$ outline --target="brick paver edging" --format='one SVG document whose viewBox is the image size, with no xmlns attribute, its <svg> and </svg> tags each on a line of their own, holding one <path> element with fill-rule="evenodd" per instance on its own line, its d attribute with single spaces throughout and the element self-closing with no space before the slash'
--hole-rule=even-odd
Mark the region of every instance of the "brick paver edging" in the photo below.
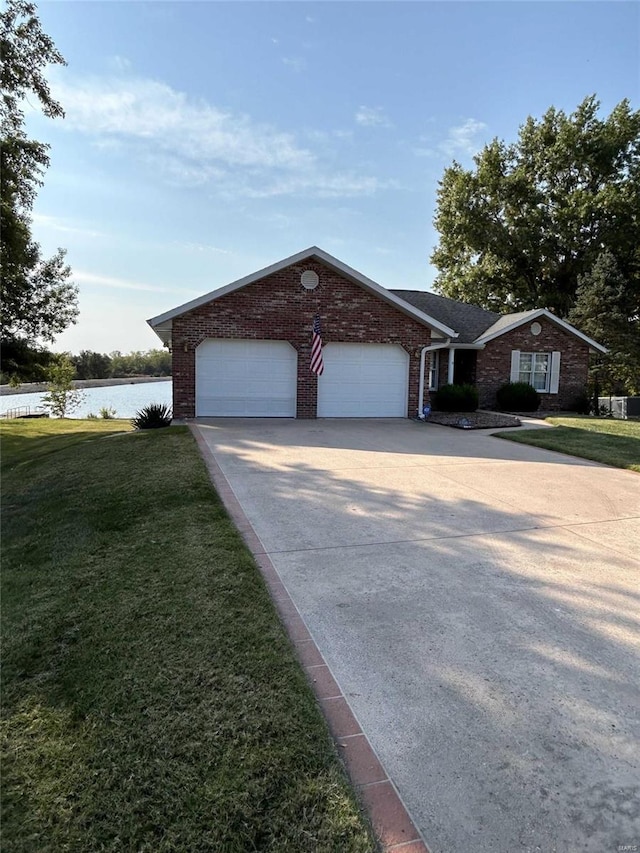
<svg viewBox="0 0 640 853">
<path fill-rule="evenodd" d="M 321 708 L 356 791 L 368 812 L 384 853 L 428 853 L 428 849 L 415 826 L 393 783 L 389 778 L 359 724 L 275 568 L 196 423 L 188 423 L 194 436 L 213 483 L 230 516 L 239 530 L 257 562 L 278 612 L 292 642 Z"/>
</svg>

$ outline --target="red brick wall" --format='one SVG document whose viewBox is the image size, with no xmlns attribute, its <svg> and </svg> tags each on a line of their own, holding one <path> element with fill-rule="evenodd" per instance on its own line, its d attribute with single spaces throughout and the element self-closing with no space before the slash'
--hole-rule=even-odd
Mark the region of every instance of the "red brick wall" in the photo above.
<svg viewBox="0 0 640 853">
<path fill-rule="evenodd" d="M 554 351 L 561 351 L 559 386 L 558 394 L 541 393 L 540 410 L 557 410 L 566 409 L 576 397 L 584 391 L 587 383 L 588 363 L 589 356 L 588 346 L 575 336 L 564 331 L 545 318 L 538 318 L 543 331 L 537 336 L 532 335 L 529 322 L 487 344 L 484 350 L 477 351 L 477 383 L 480 394 L 480 407 L 491 407 L 495 406 L 495 396 L 497 389 L 510 380 L 511 351 L 550 353 Z"/>
<path fill-rule="evenodd" d="M 319 262 L 310 260 L 287 268 L 173 319 L 172 345 L 173 353 L 173 395 L 174 417 L 195 417 L 195 351 L 199 343 L 208 338 L 267 339 L 288 341 L 298 352 L 297 416 L 301 418 L 316 418 L 317 378 L 309 369 L 312 322 L 315 312 L 320 313 L 324 343 L 345 342 L 400 344 L 410 355 L 408 414 L 413 417 L 417 409 L 420 350 L 431 342 L 429 329 Z M 300 282 L 301 272 L 312 268 L 321 280 L 315 291 L 305 291 Z"/>
</svg>

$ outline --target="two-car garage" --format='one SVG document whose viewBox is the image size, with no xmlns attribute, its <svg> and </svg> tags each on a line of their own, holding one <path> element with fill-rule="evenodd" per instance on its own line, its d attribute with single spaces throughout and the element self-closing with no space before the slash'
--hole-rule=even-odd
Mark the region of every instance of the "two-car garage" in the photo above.
<svg viewBox="0 0 640 853">
<path fill-rule="evenodd" d="M 196 416 L 283 417 L 295 417 L 298 380 L 298 355 L 296 349 L 286 341 L 260 340 L 207 339 L 196 348 Z M 409 370 L 409 355 L 402 346 L 391 344 L 327 343 L 323 349 L 324 373 L 318 378 L 317 417 L 406 417 Z M 307 365 L 302 376 L 312 382 L 313 376 Z"/>
<path fill-rule="evenodd" d="M 431 345 L 435 334 L 442 340 L 456 336 L 456 331 L 317 247 L 312 247 L 175 308 L 147 321 L 172 353 L 173 413 L 176 418 L 210 417 L 355 418 L 406 418 L 418 408 L 424 349 Z M 322 344 L 323 371 L 318 373 L 318 341 Z"/>
</svg>

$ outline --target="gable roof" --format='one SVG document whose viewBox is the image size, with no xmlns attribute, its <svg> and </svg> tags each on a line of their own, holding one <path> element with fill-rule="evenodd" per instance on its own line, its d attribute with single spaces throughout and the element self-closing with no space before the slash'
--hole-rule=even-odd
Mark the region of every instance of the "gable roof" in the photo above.
<svg viewBox="0 0 640 853">
<path fill-rule="evenodd" d="M 534 309 L 502 315 L 477 306 L 461 302 L 429 292 L 394 290 L 393 292 L 458 331 L 459 335 L 454 344 L 474 343 L 480 347 L 492 340 L 526 323 L 543 317 L 585 342 L 593 352 L 606 353 L 607 349 L 575 328 L 546 309 Z"/>
<path fill-rule="evenodd" d="M 608 352 L 607 348 L 592 339 L 567 322 L 558 317 L 545 308 L 511 314 L 501 315 L 491 327 L 487 328 L 475 342 L 479 344 L 484 344 L 526 323 L 544 317 L 569 333 L 577 337 L 587 344 L 593 352 L 598 352 L 604 354 Z"/>
<path fill-rule="evenodd" d="M 477 306 L 448 298 L 426 291 L 415 291 L 385 288 L 321 249 L 313 246 L 231 283 L 212 291 L 146 321 L 165 344 L 171 341 L 173 319 L 187 312 L 242 288 L 295 264 L 315 258 L 329 268 L 436 332 L 435 338 L 441 337 L 455 339 L 451 344 L 473 344 L 480 348 L 490 341 L 528 322 L 543 317 L 585 342 L 592 352 L 607 353 L 607 349 L 546 309 L 534 309 L 522 312 L 500 315 Z"/>
<path fill-rule="evenodd" d="M 165 343 L 170 340 L 173 319 L 187 312 L 251 284 L 263 278 L 280 271 L 292 265 L 314 258 L 394 307 L 413 319 L 449 338 L 458 338 L 458 333 L 452 327 L 399 297 L 392 291 L 385 288 L 317 247 L 313 246 L 229 284 L 181 305 L 162 314 L 147 320 L 147 322 Z"/>
<path fill-rule="evenodd" d="M 396 290 L 390 291 L 398 296 L 428 314 L 454 329 L 459 333 L 455 343 L 473 343 L 484 332 L 498 321 L 501 315 L 471 304 L 465 303 L 425 291 Z"/>
</svg>

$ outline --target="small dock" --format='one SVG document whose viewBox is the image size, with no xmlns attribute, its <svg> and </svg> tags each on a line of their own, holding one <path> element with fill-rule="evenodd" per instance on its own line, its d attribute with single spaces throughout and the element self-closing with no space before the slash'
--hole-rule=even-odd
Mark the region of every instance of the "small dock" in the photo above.
<svg viewBox="0 0 640 853">
<path fill-rule="evenodd" d="M 14 419 L 19 418 L 23 419 L 44 418 L 48 418 L 50 414 L 40 407 L 20 406 L 7 410 L 6 412 L 0 413 L 0 419 Z"/>
</svg>

